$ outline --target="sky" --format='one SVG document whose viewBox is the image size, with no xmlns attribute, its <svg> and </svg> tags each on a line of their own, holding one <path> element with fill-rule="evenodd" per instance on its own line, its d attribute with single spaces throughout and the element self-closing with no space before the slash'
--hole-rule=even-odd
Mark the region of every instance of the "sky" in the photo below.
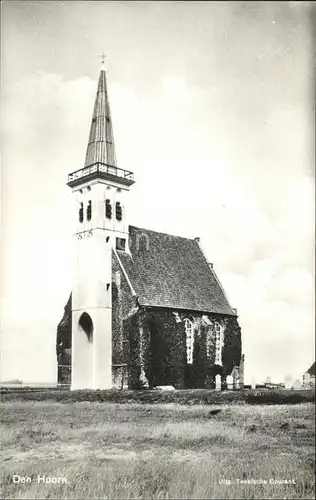
<svg viewBox="0 0 316 500">
<path fill-rule="evenodd" d="M 314 96 L 312 16 L 315 22 L 315 6 L 310 2 L 193 2 L 20 1 L 4 0 L 1 4 L 1 131 L 2 135 L 1 204 L 1 380 L 19 379 L 25 382 L 54 382 L 56 378 L 55 336 L 71 287 L 72 194 L 66 185 L 68 173 L 83 167 L 99 72 L 101 51 L 105 52 L 109 94 L 118 167 L 135 172 L 136 182 L 129 194 L 129 220 L 132 225 L 192 238 L 200 236 L 202 245 L 225 289 L 232 307 L 237 308 L 242 334 L 246 383 L 270 379 L 282 383 L 286 377 L 300 378 L 314 360 Z"/>
</svg>

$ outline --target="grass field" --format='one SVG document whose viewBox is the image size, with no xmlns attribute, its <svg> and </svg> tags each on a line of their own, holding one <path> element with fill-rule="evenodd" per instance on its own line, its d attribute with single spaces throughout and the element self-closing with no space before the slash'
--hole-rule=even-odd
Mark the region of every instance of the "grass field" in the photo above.
<svg viewBox="0 0 316 500">
<path fill-rule="evenodd" d="M 14 401 L 0 403 L 2 458 L 0 498 L 57 498 L 61 499 L 90 498 L 131 498 L 154 499 L 179 498 L 216 498 L 220 499 L 245 498 L 309 499 L 314 497 L 314 407 L 310 403 L 291 405 L 222 405 L 218 407 L 207 405 L 192 406 L 172 404 L 157 405 L 100 403 L 90 402 L 72 403 Z M 55 484 L 43 483 L 43 476 L 66 478 Z M 31 482 L 13 482 L 13 477 L 29 477 Z M 277 484 L 285 479 L 295 484 Z M 220 412 L 216 415 L 209 412 L 220 407 Z"/>
</svg>

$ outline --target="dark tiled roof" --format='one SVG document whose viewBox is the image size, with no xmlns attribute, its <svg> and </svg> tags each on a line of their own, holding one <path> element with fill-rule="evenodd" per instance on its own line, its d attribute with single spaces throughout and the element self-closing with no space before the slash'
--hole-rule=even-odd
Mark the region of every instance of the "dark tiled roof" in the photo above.
<svg viewBox="0 0 316 500">
<path fill-rule="evenodd" d="M 141 305 L 210 312 L 231 315 L 236 315 L 235 311 L 231 308 L 214 272 L 209 266 L 201 250 L 197 241 L 130 226 L 129 228 L 131 256 L 124 252 L 119 251 L 118 254 Z"/>
<path fill-rule="evenodd" d="M 307 371 L 308 374 L 316 376 L 315 375 L 315 361 Z"/>
</svg>

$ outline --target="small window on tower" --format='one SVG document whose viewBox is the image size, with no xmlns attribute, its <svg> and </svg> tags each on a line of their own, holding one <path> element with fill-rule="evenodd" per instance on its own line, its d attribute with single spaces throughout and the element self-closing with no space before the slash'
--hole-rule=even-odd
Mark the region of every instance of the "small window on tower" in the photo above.
<svg viewBox="0 0 316 500">
<path fill-rule="evenodd" d="M 122 219 L 122 207 L 120 203 L 121 202 L 116 202 L 116 219 L 119 221 L 123 220 Z"/>
<path fill-rule="evenodd" d="M 87 220 L 90 221 L 92 217 L 92 205 L 91 200 L 89 200 L 87 208 Z"/>
<path fill-rule="evenodd" d="M 126 240 L 123 238 L 116 238 L 116 250 L 118 250 L 125 251 L 126 245 Z"/>
<path fill-rule="evenodd" d="M 84 203 L 80 203 L 79 216 L 79 222 L 82 223 L 83 221 L 84 216 L 83 211 L 84 213 L 83 204 Z"/>
<path fill-rule="evenodd" d="M 112 208 L 111 203 L 109 199 L 107 199 L 105 205 L 106 218 L 111 219 L 112 217 Z"/>
</svg>

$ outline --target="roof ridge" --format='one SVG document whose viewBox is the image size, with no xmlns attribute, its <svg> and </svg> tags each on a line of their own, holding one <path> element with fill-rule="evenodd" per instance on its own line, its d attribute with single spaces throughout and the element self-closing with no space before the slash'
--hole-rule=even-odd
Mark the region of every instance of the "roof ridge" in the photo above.
<svg viewBox="0 0 316 500">
<path fill-rule="evenodd" d="M 214 265 L 209 263 L 206 253 L 203 248 L 201 244 L 200 240 L 195 240 L 199 249 L 205 260 L 211 273 L 212 273 L 218 284 L 226 300 L 229 307 L 235 315 L 236 313 L 236 309 L 234 309 L 231 305 L 230 301 L 229 301 L 226 293 L 220 281 L 214 268 Z"/>
<path fill-rule="evenodd" d="M 120 266 L 124 276 L 132 293 L 133 296 L 137 296 L 137 295 L 133 286 L 131 282 L 127 272 L 116 250 L 116 249 L 113 248 L 114 254 L 115 255 Z"/>
<path fill-rule="evenodd" d="M 155 233 L 159 235 L 169 236 L 173 238 L 178 238 L 190 241 L 196 241 L 195 238 L 191 238 L 183 236 L 177 235 L 172 234 L 154 230 L 152 229 L 142 228 L 137 226 L 131 225 L 129 225 L 129 228 L 135 228 L 135 229 L 144 231 L 151 232 Z"/>
</svg>

